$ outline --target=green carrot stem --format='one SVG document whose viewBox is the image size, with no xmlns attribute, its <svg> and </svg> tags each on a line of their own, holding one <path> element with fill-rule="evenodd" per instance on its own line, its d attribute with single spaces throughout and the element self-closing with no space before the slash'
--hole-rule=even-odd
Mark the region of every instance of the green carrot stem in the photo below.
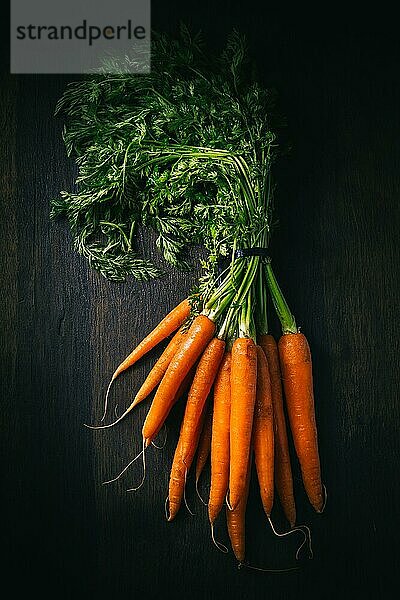
<svg viewBox="0 0 400 600">
<path fill-rule="evenodd" d="M 253 283 L 256 274 L 259 261 L 259 257 L 252 257 L 248 265 L 239 288 L 232 299 L 231 304 L 227 312 L 226 316 L 219 332 L 218 337 L 222 337 L 224 339 L 229 329 L 233 317 L 238 310 L 242 310 L 242 307 L 246 300 L 246 298 Z M 238 259 L 242 262 L 246 262 L 242 259 Z M 212 318 L 210 313 L 210 318 Z"/>
<path fill-rule="evenodd" d="M 256 325 L 257 331 L 259 335 L 264 335 L 268 334 L 268 327 L 267 304 L 267 289 L 268 291 L 265 275 L 265 271 L 262 265 L 260 264 L 258 272 L 258 276 L 256 282 L 256 305 L 257 309 L 256 316 Z"/>
<path fill-rule="evenodd" d="M 294 316 L 291 312 L 279 286 L 271 266 L 271 261 L 269 260 L 266 264 L 265 270 L 268 286 L 276 312 L 281 324 L 283 334 L 290 333 L 297 333 L 297 328 Z"/>
<path fill-rule="evenodd" d="M 239 322 L 239 337 L 249 337 L 250 328 L 250 324 L 248 319 L 247 300 L 242 306 L 241 308 Z"/>
<path fill-rule="evenodd" d="M 253 286 L 251 286 L 247 293 L 245 300 L 242 305 L 241 314 L 239 322 L 239 337 L 251 337 L 255 342 L 255 329 L 253 315 Z"/>
<path fill-rule="evenodd" d="M 235 290 L 233 290 L 229 293 L 227 293 L 221 298 L 215 302 L 212 308 L 207 308 L 202 312 L 209 318 L 215 322 L 223 313 L 231 303 L 233 299 L 235 294 Z M 219 338 L 224 339 L 224 335 L 219 334 Z"/>
<path fill-rule="evenodd" d="M 248 296 L 248 300 L 250 309 L 249 334 L 256 344 L 257 332 L 255 318 L 254 304 L 255 290 L 255 286 L 253 283 L 252 294 Z"/>
<path fill-rule="evenodd" d="M 230 321 L 229 325 L 227 329 L 225 340 L 226 340 L 226 348 L 230 351 L 234 342 L 238 335 L 238 317 L 237 312 Z"/>
<path fill-rule="evenodd" d="M 219 300 L 228 293 L 235 289 L 236 281 L 239 280 L 241 275 L 244 268 L 244 264 L 243 261 L 238 261 L 237 259 L 233 259 L 231 268 L 224 279 L 215 291 L 213 291 L 212 296 L 208 299 L 205 300 L 205 309 L 209 310 L 211 311 Z"/>
</svg>

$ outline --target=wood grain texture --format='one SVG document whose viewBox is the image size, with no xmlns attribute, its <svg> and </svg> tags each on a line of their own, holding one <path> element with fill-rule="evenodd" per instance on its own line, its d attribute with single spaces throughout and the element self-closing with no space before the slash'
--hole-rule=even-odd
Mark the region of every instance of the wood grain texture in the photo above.
<svg viewBox="0 0 400 600">
<path fill-rule="evenodd" d="M 27 589 L 69 598 L 168 597 L 173 589 L 177 597 L 207 600 L 223 598 L 364 598 L 388 597 L 399 560 L 398 546 L 400 485 L 397 475 L 400 457 L 398 384 L 399 340 L 397 332 L 399 264 L 400 122 L 399 44 L 390 22 L 321 22 L 316 27 L 305 18 L 264 11 L 250 4 L 245 14 L 239 3 L 216 5 L 207 0 L 197 9 L 177 0 L 173 10 L 157 1 L 153 5 L 153 25 L 172 29 L 179 17 L 201 27 L 214 45 L 235 25 L 247 33 L 263 80 L 279 89 L 281 106 L 288 120 L 292 151 L 275 169 L 279 187 L 276 204 L 280 222 L 271 248 L 275 269 L 299 324 L 309 340 L 314 360 L 316 406 L 323 474 L 329 496 L 325 514 L 315 515 L 307 504 L 295 464 L 295 487 L 300 522 L 308 522 L 313 530 L 314 560 L 301 562 L 299 571 L 277 576 L 237 569 L 233 558 L 218 552 L 211 542 L 206 510 L 195 494 L 193 477 L 189 476 L 187 499 L 196 516 L 182 509 L 174 522 L 167 523 L 164 514 L 169 472 L 184 406 L 175 406 L 168 420 L 168 437 L 165 449 L 147 451 L 147 481 L 137 493 L 125 492 L 142 478 L 139 460 L 115 485 L 102 485 L 140 451 L 140 433 L 148 401 L 112 430 L 90 431 L 82 425 L 100 420 L 106 386 L 117 363 L 187 293 L 197 276 L 170 271 L 164 279 L 147 283 L 111 283 L 89 269 L 86 261 L 73 252 L 65 223 L 49 221 L 49 199 L 72 184 L 75 167 L 66 157 L 61 140 L 61 123 L 53 117 L 54 105 L 69 79 L 62 76 L 7 76 L 2 80 L 1 175 L 2 338 L 1 349 L 3 526 L 6 552 L 5 577 L 14 585 L 14 598 Z M 247 521 L 248 558 L 254 565 L 278 567 L 293 565 L 296 539 L 274 539 L 265 520 L 253 472 Z M 159 352 L 155 351 L 117 381 L 110 398 L 110 418 L 116 404 L 120 413 L 129 403 Z M 222 519 L 217 521 L 216 537 L 227 542 L 226 528 Z M 144 237 L 140 242 L 161 265 L 151 240 Z M 273 513 L 277 528 L 285 525 L 278 506 Z"/>
</svg>

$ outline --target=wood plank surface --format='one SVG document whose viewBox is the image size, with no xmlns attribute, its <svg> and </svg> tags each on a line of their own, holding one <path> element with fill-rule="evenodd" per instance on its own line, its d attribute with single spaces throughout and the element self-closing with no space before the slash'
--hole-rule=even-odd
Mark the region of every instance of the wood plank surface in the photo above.
<svg viewBox="0 0 400 600">
<path fill-rule="evenodd" d="M 389 21 L 323 21 L 316 27 L 304 17 L 291 16 L 249 5 L 203 2 L 200 9 L 176 0 L 169 5 L 153 2 L 153 27 L 173 29 L 180 18 L 202 28 L 209 42 L 217 47 L 234 25 L 247 33 L 263 81 L 278 88 L 293 150 L 278 165 L 277 213 L 279 221 L 271 249 L 275 267 L 301 328 L 308 336 L 314 357 L 316 404 L 323 474 L 329 498 L 324 515 L 313 514 L 304 497 L 297 466 L 295 483 L 300 522 L 309 523 L 313 533 L 314 560 L 300 560 L 298 571 L 277 575 L 237 568 L 232 554 L 224 555 L 212 545 L 205 509 L 195 494 L 193 478 L 189 475 L 187 499 L 195 515 L 182 508 L 175 522 L 167 523 L 163 512 L 169 473 L 183 408 L 177 405 L 169 416 L 165 448 L 148 450 L 146 481 L 138 492 L 125 492 L 141 480 L 140 460 L 117 482 L 109 486 L 101 483 L 117 474 L 141 449 L 140 430 L 148 405 L 144 403 L 115 428 L 104 431 L 89 431 L 83 424 L 99 422 L 107 382 L 119 360 L 190 290 L 200 271 L 184 274 L 171 269 L 163 279 L 141 284 L 129 281 L 119 285 L 105 280 L 73 251 L 66 224 L 49 219 L 49 200 L 74 182 L 75 166 L 66 156 L 61 137 L 62 123 L 53 116 L 54 107 L 71 76 L 3 76 L 1 87 L 1 292 L 2 511 L 5 555 L 3 581 L 11 584 L 15 598 L 34 591 L 59 598 L 190 598 L 194 599 L 389 598 L 399 564 L 399 421 L 399 338 L 396 324 L 399 310 L 400 86 L 398 36 Z M 276 568 L 292 566 L 298 539 L 274 538 L 264 517 L 254 477 L 250 490 L 247 531 L 248 561 L 257 566 Z M 155 351 L 117 381 L 110 397 L 110 413 L 121 410 L 129 403 L 159 352 Z M 151 239 L 142 236 L 141 245 L 161 265 Z M 218 521 L 217 537 L 227 543 L 225 523 Z M 278 506 L 273 512 L 278 529 L 285 526 Z M 207 492 L 207 472 L 200 488 Z"/>
</svg>

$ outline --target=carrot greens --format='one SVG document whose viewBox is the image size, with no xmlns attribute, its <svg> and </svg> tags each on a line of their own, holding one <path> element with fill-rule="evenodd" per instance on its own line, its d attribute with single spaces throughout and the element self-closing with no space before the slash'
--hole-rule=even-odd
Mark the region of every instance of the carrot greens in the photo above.
<svg viewBox="0 0 400 600">
<path fill-rule="evenodd" d="M 140 280 L 157 276 L 160 271 L 146 258 L 139 255 L 136 236 L 139 224 L 155 230 L 157 246 L 167 262 L 182 269 L 188 266 L 183 256 L 191 244 L 203 244 L 208 252 L 207 269 L 213 277 L 218 257 L 229 256 L 234 246 L 247 247 L 267 241 L 269 236 L 271 204 L 270 165 L 276 153 L 275 134 L 274 92 L 264 89 L 250 78 L 245 38 L 233 32 L 222 54 L 212 61 L 205 53 L 201 36 L 190 37 L 184 28 L 178 41 L 159 34 L 153 43 L 151 73 L 137 76 L 125 72 L 122 62 L 120 74 L 97 74 L 69 85 L 55 111 L 65 119 L 64 140 L 69 155 L 75 158 L 78 168 L 75 191 L 64 191 L 52 204 L 53 216 L 67 216 L 77 251 L 87 257 L 92 265 L 110 279 L 121 280 L 130 274 Z"/>
</svg>

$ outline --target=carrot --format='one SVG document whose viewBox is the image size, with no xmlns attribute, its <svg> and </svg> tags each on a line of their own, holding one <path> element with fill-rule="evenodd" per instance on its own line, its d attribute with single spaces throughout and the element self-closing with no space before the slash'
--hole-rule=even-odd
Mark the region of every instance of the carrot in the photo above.
<svg viewBox="0 0 400 600">
<path fill-rule="evenodd" d="M 266 514 L 269 517 L 271 513 L 274 499 L 274 434 L 272 396 L 270 378 L 268 364 L 265 354 L 261 347 L 257 344 L 257 391 L 253 425 L 253 442 L 256 467 L 263 507 Z"/>
<path fill-rule="evenodd" d="M 200 437 L 197 454 L 195 477 L 196 475 L 196 485 L 197 485 L 204 468 L 210 455 L 211 447 L 212 424 L 213 414 L 212 405 L 213 404 L 209 403 L 206 410 L 206 414 L 203 426 Z"/>
<path fill-rule="evenodd" d="M 196 371 L 197 364 L 194 364 L 181 383 L 178 389 L 174 399 L 174 403 L 184 396 L 185 393 L 189 390 Z"/>
<path fill-rule="evenodd" d="M 256 346 L 252 338 L 242 338 L 235 339 L 232 348 L 231 383 L 230 446 L 229 505 L 234 510 L 244 494 L 248 459 L 250 450 L 253 418 L 256 395 L 257 371 L 257 357 Z"/>
<path fill-rule="evenodd" d="M 188 331 L 183 342 L 178 349 L 170 363 L 160 383 L 142 429 L 142 433 L 146 446 L 150 444 L 158 427 L 163 423 L 168 415 L 171 408 L 177 391 L 182 381 L 203 352 L 215 333 L 215 324 L 207 317 L 202 314 L 196 317 Z"/>
<path fill-rule="evenodd" d="M 213 338 L 204 351 L 200 359 L 189 393 L 182 425 L 183 425 L 183 432 L 182 449 L 183 455 L 185 455 L 186 447 L 190 445 L 190 438 L 192 430 L 198 427 L 198 423 L 215 378 L 225 350 L 225 342 L 218 338 Z"/>
<path fill-rule="evenodd" d="M 134 407 L 147 398 L 147 397 L 160 382 L 172 358 L 187 332 L 179 330 L 174 336 L 169 343 L 151 370 L 132 402 L 124 412 L 115 420 L 110 424 L 99 426 L 86 426 L 91 429 L 103 429 L 111 427 L 115 425 L 128 415 Z"/>
<path fill-rule="evenodd" d="M 149 373 L 146 379 L 137 393 L 132 404 L 132 408 L 138 404 L 148 396 L 161 381 L 176 351 L 186 336 L 186 332 L 179 330 L 173 337 Z"/>
<path fill-rule="evenodd" d="M 175 404 L 183 397 L 190 387 L 196 370 L 196 364 L 190 370 L 181 383 L 173 400 L 172 406 Z M 161 421 L 158 425 L 156 429 L 154 434 L 153 439 L 157 436 L 163 425 L 165 421 Z"/>
<path fill-rule="evenodd" d="M 311 353 L 306 337 L 301 333 L 288 333 L 281 337 L 278 344 L 282 375 L 288 415 L 296 452 L 301 468 L 303 483 L 308 497 L 313 508 L 318 512 L 322 512 L 324 501 L 323 488 L 321 478 L 320 465 L 315 417 Z"/>
<path fill-rule="evenodd" d="M 293 481 L 286 423 L 284 412 L 281 373 L 279 361 L 278 346 L 273 336 L 268 334 L 260 336 L 259 343 L 265 353 L 268 363 L 270 376 L 274 419 L 274 470 L 275 486 L 285 515 L 292 527 L 294 527 L 296 520 L 296 510 L 293 486 Z"/>
<path fill-rule="evenodd" d="M 102 421 L 104 420 L 107 412 L 108 403 L 108 399 L 111 387 L 116 378 L 129 367 L 133 366 L 136 362 L 157 345 L 180 327 L 189 315 L 191 310 L 189 300 L 185 299 L 171 311 L 162 320 L 138 345 L 119 365 L 113 374 L 106 391 Z"/>
<path fill-rule="evenodd" d="M 231 542 L 232 549 L 239 563 L 243 563 L 245 556 L 245 523 L 246 509 L 248 497 L 252 458 L 252 454 L 250 451 L 247 463 L 247 467 L 245 477 L 245 483 L 244 492 L 237 506 L 231 511 L 227 506 L 226 511 L 227 525 L 229 537 Z"/>
<path fill-rule="evenodd" d="M 191 466 L 197 447 L 204 419 L 205 410 L 204 409 L 196 428 L 193 430 L 189 446 L 187 443 L 187 438 L 185 443 L 186 449 L 183 454 L 183 442 L 185 435 L 183 432 L 184 427 L 182 422 L 178 443 L 175 451 L 170 475 L 168 501 L 169 505 L 169 512 L 168 521 L 172 521 L 178 513 L 185 490 L 187 473 Z"/>
<path fill-rule="evenodd" d="M 228 488 L 229 476 L 229 446 L 231 389 L 230 385 L 231 367 L 231 352 L 226 352 L 222 360 L 214 385 L 214 404 L 212 426 L 211 451 L 211 481 L 208 508 L 209 523 L 213 524 L 223 506 Z"/>
<path fill-rule="evenodd" d="M 201 420 L 205 413 L 206 401 L 212 386 L 225 350 L 225 342 L 217 338 L 213 338 L 205 350 L 200 360 L 190 389 L 180 432 L 179 443 L 179 448 L 175 455 L 172 468 L 172 475 L 170 481 L 170 493 L 169 497 L 170 511 L 170 520 L 173 519 L 180 505 L 184 487 L 185 479 L 182 479 L 182 473 L 186 474 L 190 467 L 193 457 L 193 448 L 197 446 L 202 426 Z"/>
<path fill-rule="evenodd" d="M 123 361 L 117 368 L 112 376 L 112 380 L 129 367 L 133 365 L 142 357 L 182 325 L 190 313 L 190 306 L 189 301 L 185 299 L 163 318 L 161 322 L 153 329 Z"/>
</svg>

